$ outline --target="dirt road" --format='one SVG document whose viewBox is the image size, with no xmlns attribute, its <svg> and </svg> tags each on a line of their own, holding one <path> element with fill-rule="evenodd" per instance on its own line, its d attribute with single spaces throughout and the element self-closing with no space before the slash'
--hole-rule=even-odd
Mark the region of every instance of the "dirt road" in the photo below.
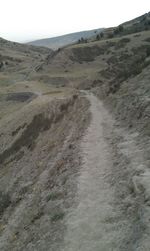
<svg viewBox="0 0 150 251">
<path fill-rule="evenodd" d="M 78 190 L 76 198 L 76 206 L 72 207 L 66 218 L 67 230 L 65 237 L 64 251 L 101 251 L 124 250 L 122 244 L 124 241 L 125 236 L 128 230 L 128 222 L 123 216 L 119 206 L 118 207 L 114 205 L 115 198 L 114 197 L 114 188 L 109 181 L 112 171 L 112 159 L 111 153 L 104 135 L 105 126 L 109 127 L 110 131 L 113 123 L 112 119 L 99 100 L 92 94 L 88 94 L 87 97 L 91 104 L 91 108 L 92 120 L 90 125 L 86 132 L 86 133 L 81 144 L 81 150 L 83 158 L 83 165 L 81 169 L 78 181 Z"/>
</svg>

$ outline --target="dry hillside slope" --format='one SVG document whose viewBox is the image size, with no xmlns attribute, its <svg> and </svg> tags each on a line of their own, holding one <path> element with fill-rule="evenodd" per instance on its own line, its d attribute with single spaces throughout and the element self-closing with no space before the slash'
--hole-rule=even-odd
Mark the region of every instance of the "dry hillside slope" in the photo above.
<svg viewBox="0 0 150 251">
<path fill-rule="evenodd" d="M 88 39 L 90 37 L 95 36 L 93 35 L 100 33 L 104 29 L 100 28 L 99 29 L 84 31 L 68 34 L 56 37 L 49 38 L 43 39 L 38 40 L 29 42 L 29 44 L 37 46 L 44 46 L 52 49 L 55 50 L 62 47 L 66 46 L 70 44 L 76 43 L 79 39 L 83 38 L 84 39 Z"/>
<path fill-rule="evenodd" d="M 150 187 L 149 183 L 150 151 L 150 46 L 149 13 L 131 22 L 123 24 L 127 27 L 111 34 L 105 33 L 101 39 L 92 38 L 86 43 L 79 43 L 65 47 L 54 52 L 48 49 L 16 44 L 0 39 L 0 58 L 0 182 L 0 250 L 23 251 L 27 250 L 74 251 L 102 251 L 106 250 L 125 251 L 149 251 L 150 243 L 149 237 L 150 231 L 149 223 L 150 217 Z"/>
</svg>

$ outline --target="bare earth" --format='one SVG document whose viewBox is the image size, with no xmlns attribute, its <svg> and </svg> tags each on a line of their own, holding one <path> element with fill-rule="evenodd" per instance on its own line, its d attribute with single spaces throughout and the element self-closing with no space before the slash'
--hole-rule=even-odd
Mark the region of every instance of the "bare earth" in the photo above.
<svg viewBox="0 0 150 251">
<path fill-rule="evenodd" d="M 126 222 L 121 218 L 120 220 L 120 210 L 114 207 L 114 190 L 108 182 L 108 176 L 110 175 L 112 166 L 110 150 L 103 133 L 104 128 L 104 124 L 108 123 L 112 124 L 112 120 L 100 101 L 93 95 L 91 93 L 87 96 L 91 103 L 92 121 L 85 135 L 81 144 L 81 149 L 83 157 L 83 165 L 80 171 L 78 182 L 77 203 L 77 207 L 71 209 L 66 218 L 68 229 L 65 238 L 65 244 L 64 251 L 74 250 L 89 251 L 120 250 L 120 244 L 124 235 Z"/>
<path fill-rule="evenodd" d="M 134 190 L 136 186 L 133 180 L 130 184 L 130 180 L 128 176 L 128 170 L 130 173 L 134 172 L 134 168 L 143 163 L 143 158 L 140 150 L 135 147 L 134 142 L 135 135 L 132 136 L 127 134 L 123 129 L 115 127 L 115 122 L 103 105 L 93 94 L 86 94 L 87 97 L 91 104 L 90 110 L 92 115 L 91 123 L 85 134 L 81 143 L 81 154 L 83 159 L 83 163 L 79 173 L 76 199 L 75 197 L 76 203 L 69 211 L 65 219 L 66 220 L 67 230 L 65 234 L 63 251 L 100 251 L 145 250 L 149 250 L 149 245 L 148 236 L 145 238 L 143 243 L 141 242 L 142 232 L 145 224 L 140 222 L 138 215 L 144 212 L 144 208 L 141 210 L 137 205 L 142 201 L 134 200 L 132 189 Z M 120 171 L 116 170 L 117 161 L 120 162 Z M 118 146 L 120 152 L 115 151 Z M 137 175 L 132 180 L 136 179 Z M 121 136 L 121 143 L 119 139 Z"/>
<path fill-rule="evenodd" d="M 121 127 L 110 114 L 99 99 L 91 93 L 85 92 L 81 92 L 74 102 L 70 98 L 71 106 L 66 105 L 67 116 L 62 117 L 62 119 L 54 121 L 51 128 L 47 128 L 38 139 L 41 145 L 35 147 L 30 158 L 29 151 L 25 152 L 26 161 L 17 160 L 21 172 L 17 172 L 18 183 L 22 184 L 22 188 L 27 189 L 23 192 L 18 188 L 14 190 L 14 184 L 17 179 L 11 178 L 12 183 L 8 186 L 3 180 L 10 176 L 12 171 L 16 169 L 16 161 L 11 161 L 11 165 L 7 170 L 5 167 L 5 177 L 1 176 L 1 186 L 5 184 L 11 192 L 13 200 L 4 213 L 0 222 L 0 250 L 7 250 L 20 251 L 24 250 L 53 251 L 134 251 L 149 251 L 149 236 L 150 232 L 149 225 L 149 171 L 146 167 L 146 159 L 144 155 L 144 149 L 139 146 L 136 142 L 139 133 L 130 133 Z M 45 138 L 53 140 L 53 136 L 57 137 L 58 146 L 49 155 L 49 145 L 45 144 Z M 91 120 L 89 125 L 89 123 L 89 102 L 90 106 Z M 42 157 L 42 153 L 46 162 L 38 162 Z M 36 166 L 32 168 L 34 158 Z M 28 173 L 31 169 L 35 171 L 31 174 Z M 63 128 L 64 134 L 58 129 Z M 26 175 L 21 175 L 24 171 Z M 22 177 L 27 178 L 22 181 Z M 32 181 L 34 177 L 34 184 Z M 52 110 L 51 102 L 50 106 Z"/>
</svg>

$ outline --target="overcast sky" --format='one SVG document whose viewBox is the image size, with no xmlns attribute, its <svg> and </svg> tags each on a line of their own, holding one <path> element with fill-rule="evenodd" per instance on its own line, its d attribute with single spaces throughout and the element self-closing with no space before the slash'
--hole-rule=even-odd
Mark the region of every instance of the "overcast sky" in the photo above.
<svg viewBox="0 0 150 251">
<path fill-rule="evenodd" d="M 104 27 L 116 26 L 125 21 L 126 21 L 150 11 L 150 1 L 148 0 L 77 0 L 0 0 L 0 37 L 13 41 L 23 42 L 37 39 L 55 36 L 78 31 L 94 29 Z"/>
</svg>

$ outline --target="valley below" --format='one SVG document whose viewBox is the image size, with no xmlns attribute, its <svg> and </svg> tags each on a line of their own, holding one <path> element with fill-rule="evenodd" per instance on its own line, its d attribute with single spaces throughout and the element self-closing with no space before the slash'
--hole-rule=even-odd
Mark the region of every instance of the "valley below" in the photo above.
<svg viewBox="0 0 150 251">
<path fill-rule="evenodd" d="M 1 38 L 0 43 L 0 251 L 32 251 L 113 251 L 150 251 L 150 245 L 150 143 L 150 30 L 143 25 L 145 17 L 141 18 L 124 24 L 123 29 L 119 34 L 115 27 L 113 33 L 106 30 L 101 38 L 91 38 L 84 42 L 78 42 L 58 49 L 54 51 L 48 48 L 10 42 Z M 149 20 L 149 13 L 145 16 Z"/>
</svg>

